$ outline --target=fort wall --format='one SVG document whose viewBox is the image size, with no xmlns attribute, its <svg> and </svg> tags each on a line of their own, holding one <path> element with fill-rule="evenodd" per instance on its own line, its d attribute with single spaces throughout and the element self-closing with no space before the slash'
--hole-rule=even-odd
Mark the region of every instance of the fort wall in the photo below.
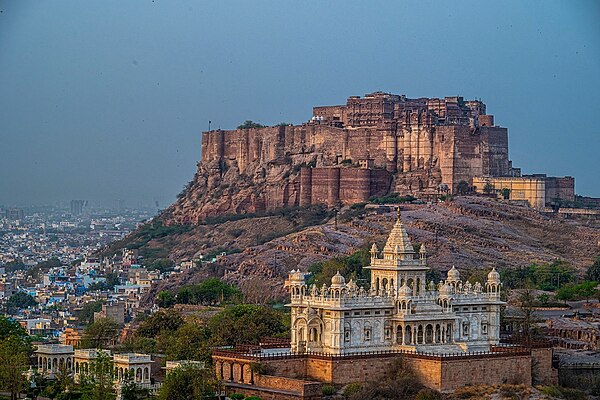
<svg viewBox="0 0 600 400">
<path fill-rule="evenodd" d="M 508 157 L 508 130 L 495 124 L 494 117 L 486 114 L 486 105 L 478 100 L 466 101 L 461 97 L 409 99 L 405 96 L 376 92 L 361 97 L 351 96 L 344 105 L 313 107 L 313 118 L 305 124 L 245 129 L 208 131 L 202 133 L 202 156 L 192 188 L 164 215 L 167 223 L 200 222 L 207 217 L 231 213 L 239 214 L 266 211 L 284 207 L 305 206 L 318 203 L 333 206 L 365 201 L 370 197 L 395 192 L 405 195 L 435 195 L 441 188 L 455 194 L 459 183 L 483 176 L 500 177 L 512 176 L 515 172 Z M 547 181 L 547 196 L 567 199 L 574 198 L 572 181 L 558 179 Z"/>
<path fill-rule="evenodd" d="M 327 383 L 337 385 L 344 385 L 355 382 L 375 382 L 392 378 L 399 368 L 406 368 L 413 372 L 423 385 L 444 392 L 448 392 L 467 385 L 531 384 L 556 384 L 558 380 L 557 370 L 552 368 L 552 347 L 516 348 L 497 347 L 494 353 L 476 353 L 457 356 L 382 353 L 378 354 L 362 354 L 342 356 L 296 355 L 255 359 L 248 355 L 236 356 L 223 354 L 213 354 L 213 359 L 217 374 L 229 385 L 243 384 L 296 393 L 318 394 L 316 383 Z M 267 367 L 268 375 L 263 375 L 252 371 L 251 365 L 254 361 Z"/>
</svg>

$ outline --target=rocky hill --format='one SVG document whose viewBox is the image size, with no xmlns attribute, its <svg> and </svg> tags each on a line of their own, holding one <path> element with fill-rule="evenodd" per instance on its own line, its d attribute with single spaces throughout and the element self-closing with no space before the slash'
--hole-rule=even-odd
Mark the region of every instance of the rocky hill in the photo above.
<svg viewBox="0 0 600 400">
<path fill-rule="evenodd" d="M 330 258 L 349 254 L 374 242 L 383 243 L 393 224 L 395 215 L 393 209 L 384 214 L 368 207 L 364 209 L 344 209 L 339 215 L 337 225 L 327 212 L 321 210 L 317 218 L 308 219 L 309 211 L 284 214 L 230 221 L 213 225 L 198 225 L 174 236 L 152 239 L 145 246 L 152 248 L 168 247 L 168 255 L 175 259 L 187 259 L 218 249 L 239 249 L 239 252 L 222 257 L 215 263 L 186 272 L 152 289 L 149 299 L 161 290 L 199 281 L 208 276 L 219 276 L 244 288 L 272 293 L 274 297 L 282 294 L 283 280 L 291 269 L 306 269 L 313 263 Z M 583 272 L 600 252 L 600 221 L 596 219 L 568 219 L 558 216 L 546 216 L 525 206 L 487 197 L 456 197 L 451 201 L 432 204 L 408 204 L 402 206 L 402 218 L 413 243 L 426 243 L 429 266 L 443 272 L 455 265 L 458 269 L 473 268 L 490 269 L 493 265 L 498 269 L 513 268 L 537 262 L 565 261 Z"/>
</svg>

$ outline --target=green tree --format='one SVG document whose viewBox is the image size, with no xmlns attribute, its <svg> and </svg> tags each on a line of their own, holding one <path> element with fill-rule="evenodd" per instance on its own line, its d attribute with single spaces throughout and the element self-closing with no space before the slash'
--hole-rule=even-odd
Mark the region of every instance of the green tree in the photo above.
<svg viewBox="0 0 600 400">
<path fill-rule="evenodd" d="M 81 310 L 76 313 L 78 320 L 80 325 L 86 326 L 94 322 L 94 313 L 101 311 L 103 302 L 101 301 L 89 301 L 84 304 Z"/>
<path fill-rule="evenodd" d="M 598 256 L 595 260 L 593 264 L 587 269 L 586 276 L 587 280 L 596 281 L 596 282 L 600 282 L 600 256 Z"/>
<path fill-rule="evenodd" d="M 157 338 L 162 332 L 169 331 L 173 332 L 180 328 L 184 323 L 184 321 L 180 314 L 171 311 L 169 312 L 162 310 L 155 313 L 140 324 L 140 325 L 136 332 L 136 336 L 150 338 Z"/>
<path fill-rule="evenodd" d="M 596 288 L 598 284 L 597 282 L 593 281 L 585 281 L 575 287 L 575 291 L 578 297 L 585 298 L 587 303 L 589 303 L 589 298 L 595 295 L 596 293 Z"/>
<path fill-rule="evenodd" d="M 518 306 L 523 314 L 523 319 L 520 324 L 520 330 L 516 336 L 520 339 L 528 341 L 533 339 L 537 334 L 535 324 L 537 320 L 534 315 L 535 298 L 533 286 L 530 281 L 525 283 L 525 288 L 521 290 L 518 296 Z"/>
<path fill-rule="evenodd" d="M 141 387 L 136 383 L 134 379 L 134 375 L 133 371 L 127 370 L 124 375 L 122 382 L 120 384 L 121 400 L 138 400 L 147 399 L 149 396 L 149 390 Z"/>
<path fill-rule="evenodd" d="M 24 292 L 18 292 L 9 298 L 6 303 L 7 310 L 12 313 L 20 309 L 25 309 L 30 307 L 34 307 L 37 303 L 34 297 Z"/>
<path fill-rule="evenodd" d="M 86 329 L 85 329 L 81 344 L 82 348 L 97 348 L 101 349 L 112 345 L 117 341 L 119 334 L 119 325 L 113 320 L 109 318 L 102 318 L 89 325 Z"/>
<path fill-rule="evenodd" d="M 94 359 L 90 361 L 89 367 L 88 371 L 82 374 L 80 380 L 82 385 L 88 389 L 90 400 L 115 400 L 114 375 L 114 370 L 112 358 L 105 351 L 99 351 Z"/>
<path fill-rule="evenodd" d="M 215 395 L 217 384 L 217 380 L 214 375 L 214 371 L 210 368 L 201 368 L 194 366 L 186 366 L 175 369 L 167 374 L 159 391 L 157 396 L 158 400 L 199 400 Z"/>
<path fill-rule="evenodd" d="M 31 349 L 30 344 L 30 338 L 28 335 L 26 330 L 16 321 L 12 319 L 5 316 L 0 316 L 0 343 L 1 343 L 10 338 L 17 338 L 24 346 L 28 347 L 28 351 L 32 350 Z"/>
<path fill-rule="evenodd" d="M 161 272 L 165 272 L 173 270 L 175 266 L 175 263 L 171 260 L 167 258 L 159 258 L 155 260 L 150 264 L 149 263 L 148 269 L 153 270 L 158 270 Z"/>
<path fill-rule="evenodd" d="M 538 296 L 538 300 L 541 304 L 545 306 L 546 305 L 549 303 L 550 297 L 548 294 L 544 293 L 543 293 Z"/>
<path fill-rule="evenodd" d="M 207 304 L 209 305 L 218 304 L 224 301 L 228 301 L 241 295 L 240 291 L 234 286 L 226 283 L 217 278 L 208 278 L 199 284 L 191 287 L 190 288 L 193 304 Z"/>
<path fill-rule="evenodd" d="M 361 283 L 369 283 L 370 274 L 366 274 L 363 268 L 370 264 L 370 254 L 368 249 L 363 249 L 348 256 L 335 258 L 322 262 L 312 264 L 308 269 L 312 274 L 307 283 L 310 285 L 315 282 L 318 286 L 324 284 L 330 285 L 331 279 L 338 271 L 348 280 L 353 279 Z"/>
<path fill-rule="evenodd" d="M 483 188 L 483 192 L 486 194 L 491 194 L 494 190 L 494 185 L 489 182 L 486 182 Z"/>
<path fill-rule="evenodd" d="M 172 360 L 204 360 L 210 363 L 210 350 L 209 346 L 210 332 L 207 328 L 203 326 L 198 321 L 190 321 L 182 325 L 172 334 L 161 335 L 160 341 L 167 340 L 164 346 L 167 359 Z"/>
<path fill-rule="evenodd" d="M 232 345 L 239 344 L 258 343 L 261 338 L 272 336 L 282 337 L 289 335 L 289 315 L 271 308 L 257 305 L 242 304 L 230 307 L 210 318 L 208 322 L 208 327 L 211 333 L 211 342 L 215 345 Z"/>
<path fill-rule="evenodd" d="M 27 346 L 18 335 L 12 334 L 0 340 L 0 389 L 9 392 L 12 400 L 16 400 L 19 394 L 26 389 L 27 382 L 24 374 L 28 367 Z"/>
<path fill-rule="evenodd" d="M 576 296 L 577 295 L 575 285 L 571 283 L 565 285 L 556 291 L 555 298 L 560 301 L 564 301 L 565 305 L 567 301 L 573 300 Z"/>
<path fill-rule="evenodd" d="M 258 123 L 254 122 L 250 120 L 246 120 L 245 122 L 237 127 L 237 129 L 245 129 L 258 128 L 262 128 L 265 126 Z"/>
<path fill-rule="evenodd" d="M 159 292 L 156 298 L 156 303 L 159 307 L 163 308 L 167 308 L 173 306 L 175 303 L 175 298 L 171 292 L 162 290 L 164 291 Z"/>
<path fill-rule="evenodd" d="M 471 188 L 468 182 L 461 180 L 457 185 L 456 189 L 456 193 L 462 195 L 470 194 Z"/>
<path fill-rule="evenodd" d="M 503 199 L 508 200 L 510 199 L 510 194 L 511 190 L 507 188 L 503 188 L 501 191 L 503 198 Z"/>
</svg>

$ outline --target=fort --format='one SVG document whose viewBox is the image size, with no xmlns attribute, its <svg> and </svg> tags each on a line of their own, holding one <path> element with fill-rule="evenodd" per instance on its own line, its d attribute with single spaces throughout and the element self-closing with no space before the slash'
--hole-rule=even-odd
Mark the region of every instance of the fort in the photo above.
<svg viewBox="0 0 600 400">
<path fill-rule="evenodd" d="M 345 105 L 314 107 L 312 117 L 304 124 L 230 130 L 213 130 L 202 133 L 202 158 L 194 181 L 170 211 L 167 220 L 177 223 L 196 223 L 207 217 L 225 214 L 257 213 L 278 208 L 324 204 L 330 207 L 367 201 L 371 197 L 393 193 L 422 196 L 456 192 L 463 181 L 472 187 L 474 177 L 500 177 L 520 179 L 521 170 L 513 167 L 508 155 L 508 129 L 495 124 L 493 115 L 487 114 L 486 106 L 481 100 L 465 100 L 459 96 L 440 98 L 408 98 L 403 95 L 375 92 L 362 97 L 350 96 Z M 563 192 L 572 197 L 574 183 L 572 179 L 556 184 L 548 178 L 546 188 L 549 197 L 561 198 Z"/>
</svg>

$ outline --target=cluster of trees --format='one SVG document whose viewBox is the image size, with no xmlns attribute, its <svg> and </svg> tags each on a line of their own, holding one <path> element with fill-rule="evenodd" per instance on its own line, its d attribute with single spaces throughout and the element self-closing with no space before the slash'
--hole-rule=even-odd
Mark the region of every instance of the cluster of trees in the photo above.
<svg viewBox="0 0 600 400">
<path fill-rule="evenodd" d="M 4 316 L 0 316 L 0 390 L 10 393 L 11 400 L 16 400 L 19 394 L 25 390 L 27 384 L 24 373 L 28 369 L 29 361 L 29 356 L 33 350 L 31 345 L 31 341 L 24 328 L 17 322 Z"/>
<path fill-rule="evenodd" d="M 265 126 L 259 123 L 257 123 L 251 120 L 246 120 L 245 122 L 237 127 L 237 129 L 244 129 L 261 128 L 265 127 Z"/>
<path fill-rule="evenodd" d="M 266 306 L 242 304 L 231 306 L 212 316 L 189 318 L 184 319 L 181 315 L 171 310 L 165 310 L 157 312 L 141 323 L 134 336 L 124 344 L 124 350 L 165 354 L 168 360 L 179 360 L 184 359 L 210 361 L 210 347 L 217 346 L 256 343 L 263 337 L 286 337 L 289 333 L 289 314 Z"/>
<path fill-rule="evenodd" d="M 15 314 L 20 310 L 36 306 L 37 302 L 34 297 L 24 292 L 17 292 L 8 299 L 6 303 L 6 307 L 9 314 Z"/>
<path fill-rule="evenodd" d="M 166 308 L 176 304 L 186 304 L 213 305 L 241 300 L 242 296 L 238 288 L 233 285 L 228 284 L 217 278 L 209 278 L 198 284 L 185 286 L 175 291 L 162 291 L 157 295 L 156 304 L 160 307 Z"/>
<path fill-rule="evenodd" d="M 576 278 L 576 273 L 575 269 L 564 262 L 558 260 L 551 263 L 541 264 L 532 263 L 530 266 L 513 269 L 506 269 L 501 271 L 503 284 L 509 288 L 519 288 L 526 282 L 530 283 L 535 289 L 553 291 L 558 289 L 564 285 L 574 282 Z"/>
<path fill-rule="evenodd" d="M 371 257 L 369 249 L 363 249 L 348 256 L 335 258 L 320 262 L 310 265 L 308 269 L 311 275 L 307 282 L 309 286 L 314 283 L 318 286 L 325 284 L 329 285 L 332 277 L 339 271 L 347 280 L 353 279 L 360 284 L 369 286 L 370 282 L 370 273 L 362 269 L 370 264 Z"/>
<path fill-rule="evenodd" d="M 563 286 L 556 291 L 555 298 L 558 300 L 565 302 L 571 300 L 584 299 L 588 302 L 590 298 L 595 297 L 600 299 L 600 291 L 596 289 L 598 282 L 594 281 L 585 281 L 579 284 L 569 283 Z M 544 301 L 541 298 L 540 301 Z"/>
<path fill-rule="evenodd" d="M 391 193 L 387 195 L 382 197 L 370 197 L 369 202 L 376 204 L 395 204 L 408 203 L 417 199 L 410 195 L 405 196 L 401 196 L 397 193 Z"/>
</svg>

